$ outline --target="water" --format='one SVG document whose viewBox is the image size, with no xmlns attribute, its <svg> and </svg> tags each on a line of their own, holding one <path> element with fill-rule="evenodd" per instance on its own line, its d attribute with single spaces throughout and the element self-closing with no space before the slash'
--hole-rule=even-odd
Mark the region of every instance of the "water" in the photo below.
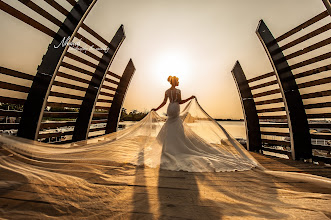
<svg viewBox="0 0 331 220">
<path fill-rule="evenodd" d="M 241 139 L 246 139 L 246 134 L 245 125 L 244 121 L 217 121 L 220 125 L 224 127 L 234 138 L 238 139 L 243 138 Z"/>
</svg>

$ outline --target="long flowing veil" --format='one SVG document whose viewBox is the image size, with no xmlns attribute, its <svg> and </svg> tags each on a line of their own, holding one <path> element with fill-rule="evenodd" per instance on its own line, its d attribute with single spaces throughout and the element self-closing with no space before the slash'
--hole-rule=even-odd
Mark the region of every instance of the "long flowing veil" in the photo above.
<svg viewBox="0 0 331 220">
<path fill-rule="evenodd" d="M 222 159 L 225 164 L 234 163 L 229 171 L 246 170 L 239 172 L 178 172 L 158 169 L 162 155 L 162 143 L 157 139 L 167 119 L 154 112 L 149 113 L 143 120 L 124 130 L 84 141 L 60 145 L 47 144 L 6 135 L 0 135 L 0 202 L 0 217 L 15 218 L 51 219 L 56 218 L 104 219 L 109 217 L 121 219 L 135 217 L 148 216 L 155 219 L 164 217 L 169 218 L 173 216 L 192 218 L 197 214 L 204 217 L 211 214 L 221 219 L 220 210 L 228 217 L 258 217 L 262 215 L 268 218 L 291 218 L 305 213 L 313 218 L 330 216 L 330 201 L 331 181 L 326 178 L 295 173 L 275 172 L 266 170 L 221 126 L 210 117 L 196 101 L 191 101 L 183 110 L 180 116 L 186 128 L 187 136 L 202 143 L 206 143 L 214 151 L 220 153 L 221 157 L 216 157 L 217 162 Z M 213 154 L 203 152 L 208 158 L 213 159 Z M 176 205 L 169 204 L 169 197 Z"/>
<path fill-rule="evenodd" d="M 150 167 L 157 167 L 161 164 L 160 160 L 162 152 L 162 144 L 157 138 L 159 133 L 167 118 L 162 117 L 152 110 L 146 117 L 129 128 L 113 133 L 84 141 L 61 145 L 54 145 L 25 140 L 15 137 L 1 135 L 0 140 L 3 148 L 23 157 L 32 158 L 39 161 L 60 162 L 64 161 L 68 162 L 118 164 L 127 163 L 135 165 L 146 165 Z M 235 139 L 220 125 L 206 113 L 195 99 L 185 106 L 180 116 L 187 129 L 185 130 L 186 134 L 192 139 L 198 139 L 199 143 L 203 140 L 213 151 L 208 153 L 210 158 L 214 152 L 219 153 L 221 157 L 215 159 L 230 163 L 234 161 L 248 162 L 250 166 L 234 167 L 230 170 L 220 168 L 219 171 L 225 171 L 246 170 L 258 165 L 258 163 L 243 147 L 239 142 Z M 228 157 L 232 161 L 226 161 Z"/>
</svg>

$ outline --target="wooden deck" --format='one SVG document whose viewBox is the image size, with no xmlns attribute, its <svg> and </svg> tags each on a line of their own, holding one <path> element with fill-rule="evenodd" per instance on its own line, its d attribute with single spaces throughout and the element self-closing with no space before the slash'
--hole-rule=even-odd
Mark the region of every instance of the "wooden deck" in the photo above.
<svg viewBox="0 0 331 220">
<path fill-rule="evenodd" d="M 253 157 L 264 167 L 267 169 L 277 171 L 295 172 L 311 174 L 329 178 L 331 178 L 331 166 L 324 166 L 318 165 L 311 163 L 306 163 L 301 161 L 297 161 L 280 158 L 264 155 L 258 153 L 250 152 Z"/>
<path fill-rule="evenodd" d="M 72 183 L 50 178 L 50 180 L 44 179 L 41 183 L 37 178 L 29 181 L 24 177 L 12 171 L 0 168 L 0 218 L 13 219 L 29 217 L 31 219 L 46 219 L 56 217 L 63 219 L 184 219 L 292 219 L 296 218 L 305 219 L 326 219 L 331 218 L 331 186 L 298 180 L 270 174 L 259 169 L 240 172 L 196 173 L 169 171 L 132 166 L 110 167 L 101 175 L 94 172 L 83 172 L 77 171 L 80 165 L 66 165 L 67 173 L 75 177 L 80 177 Z M 331 178 L 331 168 L 265 156 L 259 154 L 251 153 L 265 168 L 272 170 L 310 173 Z M 4 151 L 0 151 L 3 157 L 9 157 Z M 88 182 L 89 185 L 81 185 L 79 180 L 83 179 L 81 183 Z"/>
</svg>

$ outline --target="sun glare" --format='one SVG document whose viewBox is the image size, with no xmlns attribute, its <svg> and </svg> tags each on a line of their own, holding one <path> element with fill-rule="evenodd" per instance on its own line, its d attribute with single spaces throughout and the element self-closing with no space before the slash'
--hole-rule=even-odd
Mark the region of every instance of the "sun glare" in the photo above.
<svg viewBox="0 0 331 220">
<path fill-rule="evenodd" d="M 174 51 L 174 53 L 161 56 L 160 56 L 156 62 L 156 73 L 158 77 L 158 81 L 164 85 L 168 86 L 169 84 L 167 81 L 168 76 L 176 76 L 180 79 L 179 80 L 181 86 L 181 82 L 184 82 L 188 80 L 189 76 L 189 65 L 190 65 L 187 59 L 184 55 L 176 54 Z"/>
</svg>

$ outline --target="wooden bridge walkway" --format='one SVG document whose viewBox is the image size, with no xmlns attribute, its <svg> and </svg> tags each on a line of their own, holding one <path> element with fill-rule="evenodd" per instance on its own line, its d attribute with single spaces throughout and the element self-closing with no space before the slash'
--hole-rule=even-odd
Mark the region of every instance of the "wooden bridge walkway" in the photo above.
<svg viewBox="0 0 331 220">
<path fill-rule="evenodd" d="M 77 176 L 92 184 L 87 195 L 88 200 L 77 204 L 82 199 L 78 195 L 85 195 L 86 188 L 76 182 L 72 184 L 52 180 L 45 184 L 38 184 L 38 180 L 34 181 L 28 181 L 20 175 L 15 174 L 11 171 L 0 168 L 0 217 L 8 219 L 25 218 L 28 214 L 30 219 L 44 219 L 56 217 L 63 219 L 168 219 L 295 219 L 331 219 L 331 190 L 330 185 L 321 186 L 315 182 L 306 182 L 271 174 L 258 169 L 241 172 L 199 173 L 178 172 L 138 167 L 129 165 L 111 168 L 105 173 L 108 177 L 100 176 L 96 173 L 75 173 L 75 165 L 66 164 L 65 167 L 70 175 Z M 265 168 L 272 170 L 309 173 L 331 178 L 331 169 L 326 167 L 251 153 Z M 10 156 L 2 149 L 0 153 L 0 158 Z M 61 204 L 70 205 L 62 208 Z"/>
</svg>

